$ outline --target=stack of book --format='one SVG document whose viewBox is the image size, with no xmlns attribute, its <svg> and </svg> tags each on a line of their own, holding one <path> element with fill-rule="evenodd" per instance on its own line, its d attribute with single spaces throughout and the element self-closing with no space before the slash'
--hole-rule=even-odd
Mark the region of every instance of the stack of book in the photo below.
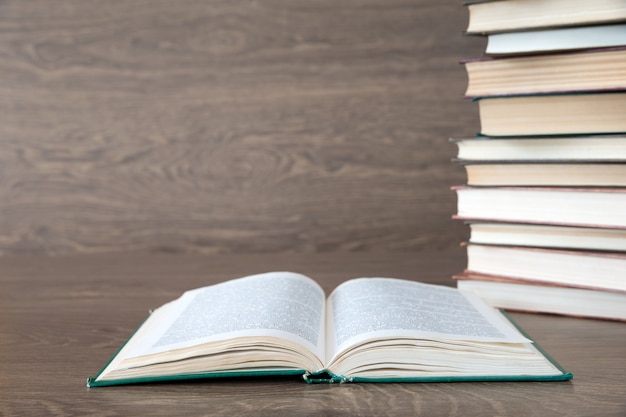
<svg viewBox="0 0 626 417">
<path fill-rule="evenodd" d="M 469 24 L 466 33 L 488 37 L 485 57 L 463 61 L 468 74 L 467 96 L 478 105 L 482 131 L 474 138 L 452 139 L 458 147 L 457 161 L 465 166 L 468 184 L 454 188 L 458 198 L 458 213 L 453 217 L 467 222 L 471 236 L 465 244 L 468 260 L 467 270 L 456 277 L 458 287 L 474 291 L 493 306 L 510 309 L 620 320 L 626 320 L 626 2 L 622 0 L 573 1 L 569 0 L 484 0 L 468 2 Z"/>
</svg>

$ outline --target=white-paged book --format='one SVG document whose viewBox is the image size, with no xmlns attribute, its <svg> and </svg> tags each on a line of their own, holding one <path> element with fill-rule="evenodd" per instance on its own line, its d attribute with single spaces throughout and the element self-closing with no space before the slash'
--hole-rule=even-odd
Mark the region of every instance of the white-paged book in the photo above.
<svg viewBox="0 0 626 417">
<path fill-rule="evenodd" d="M 494 307 L 520 311 L 555 314 L 580 317 L 626 321 L 626 292 L 617 292 L 584 288 L 578 288 L 559 285 L 544 285 L 507 278 L 465 274 L 455 277 L 459 289 L 472 292 Z"/>
<path fill-rule="evenodd" d="M 470 231 L 469 243 L 473 243 L 489 245 L 522 246 L 577 250 L 613 251 L 618 252 L 626 252 L 626 229 L 612 229 L 585 227 L 552 226 L 548 225 L 504 223 L 476 222 L 469 223 Z"/>
<path fill-rule="evenodd" d="M 480 137 L 450 139 L 458 148 L 457 159 L 465 161 L 534 161 L 538 160 L 553 161 L 626 161 L 626 135 L 614 136 L 604 135 L 606 136 L 580 136 L 541 138 L 521 137 L 500 138 Z"/>
<path fill-rule="evenodd" d="M 467 4 L 469 19 L 466 34 L 482 34 L 565 27 L 605 24 L 622 23 L 626 18 L 626 3 L 622 0 L 529 0 L 509 0 L 505 1 L 490 1 Z"/>
<path fill-rule="evenodd" d="M 585 288 L 600 290 L 626 292 L 626 255 L 622 253 L 595 251 L 569 250 L 491 245 L 473 244 L 466 244 L 468 261 L 466 273 L 500 277 L 527 281 L 531 283 L 538 283 Z"/>
<path fill-rule="evenodd" d="M 555 187 L 484 187 L 458 186 L 453 188 L 457 194 L 457 213 L 454 218 L 467 221 L 483 220 L 493 222 L 505 222 L 605 228 L 626 229 L 626 188 L 577 188 Z"/>
<path fill-rule="evenodd" d="M 589 26 L 515 32 L 496 33 L 488 35 L 487 40 L 486 53 L 494 55 L 508 54 L 534 53 L 612 47 L 626 45 L 626 24 L 613 24 L 611 25 Z"/>
</svg>

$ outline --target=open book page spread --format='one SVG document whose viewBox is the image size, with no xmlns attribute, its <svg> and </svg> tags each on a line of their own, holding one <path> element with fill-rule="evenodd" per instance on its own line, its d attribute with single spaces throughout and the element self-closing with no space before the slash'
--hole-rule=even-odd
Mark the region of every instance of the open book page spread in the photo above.
<svg viewBox="0 0 626 417">
<path fill-rule="evenodd" d="M 242 337 L 273 337 L 289 340 L 311 351 L 319 356 L 323 356 L 324 338 L 324 312 L 325 294 L 319 285 L 309 278 L 299 274 L 284 272 L 272 272 L 233 280 L 211 286 L 188 291 L 178 299 L 158 309 L 152 316 L 159 315 L 158 324 L 151 327 L 151 334 L 133 347 L 126 357 L 130 358 L 178 350 L 213 342 Z"/>
</svg>

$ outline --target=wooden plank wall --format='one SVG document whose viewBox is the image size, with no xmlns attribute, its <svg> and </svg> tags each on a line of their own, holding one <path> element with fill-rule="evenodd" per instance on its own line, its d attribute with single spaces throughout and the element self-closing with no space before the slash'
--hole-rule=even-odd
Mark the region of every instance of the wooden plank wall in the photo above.
<svg viewBox="0 0 626 417">
<path fill-rule="evenodd" d="M 450 220 L 457 202 L 449 187 L 464 181 L 464 171 L 450 162 L 456 150 L 447 137 L 474 134 L 478 129 L 477 108 L 461 98 L 467 81 L 458 59 L 481 55 L 484 40 L 462 36 L 468 13 L 459 2 L 432 0 L 268 0 L 264 1 L 200 0 L 58 0 L 0 1 L 0 254 L 147 251 L 224 253 L 237 252 L 407 251 L 455 246 L 465 237 L 465 227 Z"/>
</svg>

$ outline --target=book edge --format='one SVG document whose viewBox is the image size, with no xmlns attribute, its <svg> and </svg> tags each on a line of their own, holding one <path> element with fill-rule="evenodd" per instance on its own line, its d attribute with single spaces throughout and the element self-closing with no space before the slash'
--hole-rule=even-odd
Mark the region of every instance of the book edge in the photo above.
<svg viewBox="0 0 626 417">
<path fill-rule="evenodd" d="M 224 371 L 206 372 L 186 374 L 179 374 L 163 376 L 156 376 L 132 378 L 127 378 L 115 380 L 95 381 L 95 377 L 91 377 L 87 379 L 87 388 L 136 384 L 143 383 L 166 382 L 187 381 L 205 379 L 234 378 L 247 377 L 289 376 L 304 376 L 307 370 L 297 369 L 288 369 L 276 370 L 266 369 L 264 370 L 236 371 Z"/>
<path fill-rule="evenodd" d="M 135 329 L 131 334 L 125 341 L 115 352 L 109 359 L 99 370 L 94 376 L 87 378 L 87 387 L 99 386 L 100 381 L 96 381 L 102 374 L 104 371 L 113 361 L 136 334 L 146 323 L 151 316 L 154 310 L 150 310 L 148 315 Z"/>
</svg>

